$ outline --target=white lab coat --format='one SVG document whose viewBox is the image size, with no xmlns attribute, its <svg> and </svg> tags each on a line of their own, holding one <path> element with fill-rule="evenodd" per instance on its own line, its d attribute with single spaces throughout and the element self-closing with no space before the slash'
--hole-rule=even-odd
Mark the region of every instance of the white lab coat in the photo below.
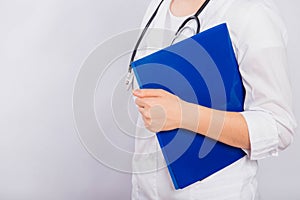
<svg viewBox="0 0 300 200">
<path fill-rule="evenodd" d="M 175 190 L 173 186 L 155 135 L 144 128 L 142 118 L 138 117 L 135 145 L 135 154 L 133 158 L 133 165 L 134 173 L 132 177 L 132 199 L 136 200 L 153 199 L 161 199 L 165 200 L 172 199 L 206 199 L 213 200 L 228 199 L 232 200 L 251 199 L 257 199 L 257 160 L 276 155 L 291 143 L 296 124 L 291 105 L 292 100 L 290 86 L 287 74 L 287 58 L 286 53 L 287 35 L 285 27 L 276 8 L 271 1 L 255 0 L 212 0 L 200 15 L 201 31 L 205 30 L 219 24 L 227 22 L 246 92 L 243 115 L 248 125 L 251 147 L 251 151 L 245 151 L 248 155 L 233 164 L 202 181 L 197 182 L 182 190 Z M 172 21 L 172 16 L 168 22 L 170 0 L 165 0 L 150 28 L 174 28 L 177 22 Z M 152 45 L 159 46 L 159 37 L 151 38 L 151 29 L 146 35 L 144 45 L 148 47 Z M 161 0 L 152 0 L 144 19 L 143 27 Z M 153 52 L 149 50 L 144 55 Z"/>
</svg>

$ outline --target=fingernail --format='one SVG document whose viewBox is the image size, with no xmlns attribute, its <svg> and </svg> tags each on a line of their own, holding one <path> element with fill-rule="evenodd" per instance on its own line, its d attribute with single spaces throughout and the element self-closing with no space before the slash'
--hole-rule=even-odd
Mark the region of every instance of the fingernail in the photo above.
<svg viewBox="0 0 300 200">
<path fill-rule="evenodd" d="M 139 95 L 141 93 L 139 89 L 137 89 L 133 91 L 134 96 L 135 95 Z"/>
</svg>

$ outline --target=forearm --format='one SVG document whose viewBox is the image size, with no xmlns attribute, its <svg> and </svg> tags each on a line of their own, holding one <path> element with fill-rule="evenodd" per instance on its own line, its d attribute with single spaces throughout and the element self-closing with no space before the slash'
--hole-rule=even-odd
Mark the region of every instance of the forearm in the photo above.
<svg viewBox="0 0 300 200">
<path fill-rule="evenodd" d="M 243 116 L 238 112 L 234 112 L 220 111 L 208 108 L 198 105 L 185 102 L 182 105 L 182 117 L 180 127 L 181 128 L 187 129 L 198 133 L 229 145 L 237 147 L 246 149 L 250 149 L 250 142 L 247 124 Z"/>
</svg>

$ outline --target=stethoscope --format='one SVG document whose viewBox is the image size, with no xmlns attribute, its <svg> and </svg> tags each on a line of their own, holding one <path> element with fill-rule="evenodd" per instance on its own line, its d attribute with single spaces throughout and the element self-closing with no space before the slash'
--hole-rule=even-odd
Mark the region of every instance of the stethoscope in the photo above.
<svg viewBox="0 0 300 200">
<path fill-rule="evenodd" d="M 206 0 L 203 4 L 197 11 L 193 16 L 191 16 L 184 20 L 185 21 L 181 24 L 176 32 L 171 44 L 173 44 L 176 39 L 182 34 L 182 32 L 188 29 L 190 29 L 193 33 L 194 35 L 200 32 L 200 27 L 201 27 L 199 18 L 198 17 L 201 12 L 202 12 L 209 2 L 211 0 Z M 150 18 L 143 30 L 139 38 L 138 39 L 131 56 L 130 62 L 126 79 L 127 90 L 131 89 L 129 88 L 133 89 L 133 79 L 134 77 L 132 71 L 131 63 L 133 62 L 137 52 L 137 50 L 149 27 L 153 21 L 157 14 L 159 9 L 161 6 L 164 0 L 161 0 L 161 1 L 156 9 Z M 193 21 L 194 19 L 196 23 L 196 31 L 193 29 L 185 25 L 189 22 Z"/>
</svg>

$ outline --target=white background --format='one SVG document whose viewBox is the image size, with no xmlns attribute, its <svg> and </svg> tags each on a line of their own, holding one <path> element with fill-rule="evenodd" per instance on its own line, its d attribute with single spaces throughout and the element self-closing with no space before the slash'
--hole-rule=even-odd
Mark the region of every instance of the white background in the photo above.
<svg viewBox="0 0 300 200">
<path fill-rule="evenodd" d="M 0 5 L 0 200 L 65 200 L 130 199 L 131 182 L 130 175 L 117 172 L 101 165 L 87 153 L 81 144 L 75 130 L 72 109 L 72 91 L 81 64 L 92 49 L 112 35 L 138 27 L 148 4 L 150 0 L 111 1 L 97 0 L 1 0 Z M 300 175 L 300 144 L 298 131 L 292 146 L 277 158 L 270 158 L 260 162 L 259 187 L 262 199 L 268 200 L 285 199 L 293 200 L 300 199 L 299 179 Z M 277 0 L 288 28 L 290 37 L 289 49 L 290 75 L 294 92 L 295 112 L 299 123 L 300 114 L 299 95 L 300 76 L 299 61 L 300 30 L 298 20 L 300 16 L 298 9 L 300 5 L 299 1 L 294 0 L 284 1 Z"/>
</svg>

